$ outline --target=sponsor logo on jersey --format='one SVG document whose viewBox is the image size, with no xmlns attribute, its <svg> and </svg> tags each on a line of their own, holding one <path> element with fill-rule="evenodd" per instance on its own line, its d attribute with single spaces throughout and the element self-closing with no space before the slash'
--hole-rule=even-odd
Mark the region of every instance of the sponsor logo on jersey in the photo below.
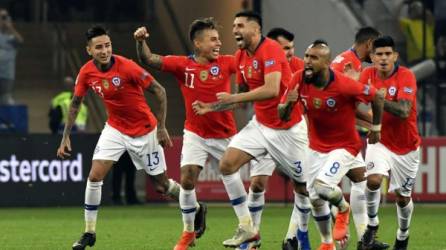
<svg viewBox="0 0 446 250">
<path fill-rule="evenodd" d="M 121 82 L 121 79 L 117 76 L 116 76 L 112 78 L 112 81 L 113 85 L 117 86 L 116 87 L 120 86 Z"/>
<path fill-rule="evenodd" d="M 412 94 L 413 93 L 413 89 L 409 87 L 405 87 L 404 86 L 403 91 L 408 94 Z"/>
<path fill-rule="evenodd" d="M 394 96 L 395 95 L 397 90 L 395 86 L 391 86 L 388 90 L 388 92 L 390 96 Z"/>
<path fill-rule="evenodd" d="M 322 100 L 318 98 L 314 98 L 313 101 L 313 106 L 317 109 L 319 109 L 321 107 L 322 101 Z"/>
<path fill-rule="evenodd" d="M 271 60 L 267 60 L 265 63 L 265 67 L 267 67 L 271 66 L 275 64 L 275 60 L 273 59 L 269 59 Z"/>
<path fill-rule="evenodd" d="M 336 101 L 332 98 L 330 98 L 326 100 L 326 105 L 331 108 L 335 107 L 336 103 Z"/>
<path fill-rule="evenodd" d="M 208 71 L 204 70 L 200 71 L 200 80 L 203 81 L 207 80 L 208 76 Z"/>
<path fill-rule="evenodd" d="M 220 70 L 218 66 L 213 66 L 210 68 L 210 72 L 213 76 L 217 76 L 219 74 Z"/>
<path fill-rule="evenodd" d="M 257 60 L 253 60 L 252 67 L 253 65 L 253 68 L 257 70 L 258 68 L 258 61 Z"/>
<path fill-rule="evenodd" d="M 105 89 L 108 89 L 109 87 L 109 83 L 106 79 L 102 79 L 102 84 Z"/>
</svg>

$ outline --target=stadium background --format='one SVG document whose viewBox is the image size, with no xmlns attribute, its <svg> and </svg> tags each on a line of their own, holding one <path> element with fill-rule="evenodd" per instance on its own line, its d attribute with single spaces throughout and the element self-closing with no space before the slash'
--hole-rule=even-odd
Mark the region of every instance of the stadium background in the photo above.
<svg viewBox="0 0 446 250">
<path fill-rule="evenodd" d="M 86 134 L 72 136 L 74 152 L 71 161 L 60 161 L 54 156 L 61 136 L 50 134 L 48 126 L 48 111 L 51 98 L 62 90 L 62 78 L 67 75 L 76 76 L 80 66 L 88 59 L 85 49 L 84 31 L 93 23 L 104 23 L 110 30 L 114 52 L 136 60 L 135 44 L 132 35 L 135 28 L 142 25 L 147 26 L 151 35 L 148 41 L 153 51 L 161 55 L 174 54 L 189 54 L 191 50 L 187 32 L 189 23 L 196 18 L 214 16 L 221 25 L 222 54 L 232 54 L 236 49 L 231 29 L 234 14 L 243 8 L 253 9 L 261 13 L 264 20 L 264 33 L 276 26 L 287 28 L 295 33 L 295 54 L 301 57 L 307 45 L 316 38 L 323 38 L 327 40 L 335 55 L 350 47 L 357 29 L 362 26 L 370 25 L 395 38 L 402 58 L 401 63 L 405 66 L 405 39 L 398 25 L 397 6 L 403 2 L 398 0 L 263 0 L 259 1 L 217 0 L 136 0 L 132 1 L 112 0 L 0 0 L 0 6 L 9 10 L 17 30 L 23 35 L 25 42 L 18 50 L 14 95 L 17 105 L 0 106 L 0 207 L 44 207 L 79 206 L 78 213 L 83 202 L 85 182 L 91 163 L 90 159 L 97 139 L 106 118 L 106 114 L 100 99 L 90 93 L 85 101 L 90 110 Z M 440 56 L 431 59 L 424 56 L 425 64 L 418 67 L 418 108 L 420 132 L 423 136 L 422 162 L 415 186 L 414 201 L 420 203 L 446 203 L 446 146 L 445 105 L 446 74 L 441 66 L 445 59 Z M 183 100 L 174 77 L 148 69 L 166 87 L 168 98 L 167 128 L 174 137 L 175 146 L 167 151 L 169 174 L 179 180 L 179 156 L 184 118 Z M 197 190 L 199 198 L 212 201 L 226 201 L 227 198 L 215 167 L 202 172 Z M 267 196 L 269 200 L 281 204 L 291 200 L 292 192 L 287 181 L 276 175 L 270 182 Z M 446 35 L 446 1 L 430 0 L 423 3 L 434 12 L 436 23 L 435 40 Z M 147 183 L 143 173 L 138 173 L 137 183 L 138 193 L 148 203 L 170 202 L 156 195 Z M 26 171 L 21 174 L 4 167 L 16 159 Z M 109 179 L 104 186 L 102 204 L 111 204 Z M 248 121 L 249 117 L 244 110 L 235 112 L 240 128 Z M 279 210 L 288 218 L 291 209 Z M 0 213 L 6 215 L 12 210 L 0 208 Z M 424 249 L 446 249 L 444 242 L 442 246 Z M 148 97 L 149 104 L 156 109 L 156 104 Z M 393 196 L 385 196 L 385 202 L 391 201 Z M 436 233 L 445 236 L 445 230 Z M 17 213 L 27 213 L 25 208 Z M 245 170 L 244 175 L 246 181 L 248 174 Z"/>
</svg>

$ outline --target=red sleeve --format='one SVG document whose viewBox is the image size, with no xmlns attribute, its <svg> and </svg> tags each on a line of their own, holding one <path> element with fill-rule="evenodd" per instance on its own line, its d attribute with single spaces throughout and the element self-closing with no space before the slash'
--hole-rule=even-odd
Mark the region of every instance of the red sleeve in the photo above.
<svg viewBox="0 0 446 250">
<path fill-rule="evenodd" d="M 77 96 L 81 96 L 81 97 L 85 96 L 86 93 L 89 87 L 87 81 L 87 77 L 82 67 L 77 77 L 75 82 L 75 86 L 74 95 Z"/>
<path fill-rule="evenodd" d="M 165 56 L 161 57 L 162 63 L 162 65 L 161 70 L 166 72 L 177 73 L 180 71 L 183 72 L 186 65 L 187 57 L 185 56 L 176 56 L 168 55 L 170 56 Z"/>
<path fill-rule="evenodd" d="M 399 92 L 398 90 L 397 100 L 408 100 L 414 103 L 416 96 L 417 87 L 416 83 L 416 79 L 414 75 L 411 71 L 407 70 L 400 76 L 398 80 L 399 84 Z"/>
<path fill-rule="evenodd" d="M 331 65 L 330 65 L 333 70 L 343 73 L 344 71 L 345 64 L 346 60 L 345 59 L 342 55 L 337 55 L 333 61 L 332 61 Z"/>
<path fill-rule="evenodd" d="M 347 77 L 343 77 L 342 81 L 345 83 L 341 85 L 344 87 L 343 92 L 347 95 L 352 96 L 358 101 L 365 103 L 371 102 L 374 98 L 377 90 L 376 89 L 373 85 L 369 84 L 363 84 L 362 82 L 358 82 L 354 80 Z"/>
<path fill-rule="evenodd" d="M 283 51 L 279 46 L 274 46 L 270 45 L 264 47 L 262 55 L 264 69 L 264 73 L 265 75 L 269 73 L 276 72 L 282 72 L 282 60 L 286 60 L 285 55 Z"/>
<path fill-rule="evenodd" d="M 152 75 L 134 62 L 130 60 L 129 60 L 126 67 L 128 75 L 129 74 L 130 75 L 130 79 L 132 79 L 134 83 L 140 86 L 144 89 L 145 89 L 151 85 L 154 79 Z"/>
</svg>

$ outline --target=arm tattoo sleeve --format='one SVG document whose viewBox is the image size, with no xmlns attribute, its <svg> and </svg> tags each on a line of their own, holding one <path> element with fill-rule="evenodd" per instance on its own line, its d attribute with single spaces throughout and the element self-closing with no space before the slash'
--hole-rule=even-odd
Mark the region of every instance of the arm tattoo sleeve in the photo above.
<svg viewBox="0 0 446 250">
<path fill-rule="evenodd" d="M 137 55 L 140 62 L 141 63 L 156 69 L 160 70 L 162 65 L 161 56 L 156 54 L 153 54 L 145 41 L 137 41 L 136 44 Z"/>
<path fill-rule="evenodd" d="M 73 96 L 73 98 L 72 100 L 69 108 L 67 121 L 65 125 L 63 133 L 63 137 L 65 138 L 69 136 L 72 128 L 74 124 L 77 117 L 78 113 L 80 109 L 81 104 L 83 100 L 83 97 L 77 96 Z"/>
<path fill-rule="evenodd" d="M 408 117 L 410 113 L 412 105 L 411 101 L 407 100 L 399 100 L 398 102 L 385 100 L 384 105 L 384 110 L 394 115 L 404 119 Z"/>
<path fill-rule="evenodd" d="M 155 79 L 152 84 L 148 87 L 148 91 L 156 96 L 159 102 L 159 108 L 155 114 L 159 124 L 158 128 L 165 128 L 166 115 L 167 111 L 167 98 L 165 89 L 163 88 Z"/>
</svg>

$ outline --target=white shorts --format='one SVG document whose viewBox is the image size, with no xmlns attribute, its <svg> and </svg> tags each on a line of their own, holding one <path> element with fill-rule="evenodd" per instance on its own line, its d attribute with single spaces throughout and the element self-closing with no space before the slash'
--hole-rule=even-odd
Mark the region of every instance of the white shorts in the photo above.
<svg viewBox="0 0 446 250">
<path fill-rule="evenodd" d="M 363 167 L 364 164 L 358 166 L 358 161 L 362 160 L 362 157 L 359 153 L 355 158 L 351 153 L 344 149 L 338 149 L 331 151 L 328 153 L 321 153 L 310 149 L 308 157 L 308 174 L 307 189 L 309 193 L 311 199 L 316 199 L 319 197 L 314 189 L 314 184 L 317 179 L 329 185 L 338 185 L 342 179 L 349 170 L 354 168 Z"/>
<path fill-rule="evenodd" d="M 281 170 L 285 174 L 295 181 L 302 183 L 306 182 L 305 169 L 305 161 L 308 148 L 307 126 L 304 119 L 299 123 L 288 129 L 273 129 L 265 126 L 259 123 L 254 116 L 252 120 L 236 135 L 230 143 L 229 147 L 237 148 L 251 155 L 255 158 L 260 161 L 269 154 L 272 159 Z M 262 166 L 273 171 L 274 165 L 272 166 Z M 256 172 L 255 165 L 253 171 Z"/>
<path fill-rule="evenodd" d="M 204 138 L 188 130 L 184 130 L 182 151 L 181 156 L 181 167 L 188 165 L 196 165 L 203 167 L 210 164 L 212 168 L 218 169 L 218 164 L 228 146 L 230 141 L 232 138 L 215 139 L 211 138 Z M 275 165 L 272 159 L 268 154 L 258 159 L 254 159 L 249 163 L 250 171 L 250 176 L 266 175 L 271 176 L 274 169 Z"/>
<path fill-rule="evenodd" d="M 419 167 L 420 159 L 420 152 L 419 148 L 404 155 L 398 155 L 388 149 L 381 143 L 375 144 L 368 144 L 366 152 L 366 161 L 367 165 L 366 170 L 366 175 L 379 174 L 389 176 L 390 171 L 390 183 L 389 190 L 390 192 L 394 191 L 403 196 L 410 197 L 415 180 L 416 175 Z"/>
<path fill-rule="evenodd" d="M 102 131 L 94 152 L 93 160 L 107 160 L 118 161 L 122 154 L 126 151 L 128 152 L 134 164 L 137 169 L 143 169 L 150 175 L 157 175 L 165 172 L 166 168 L 165 158 L 163 148 L 159 145 L 157 137 L 157 128 L 156 128 L 147 134 L 142 136 L 133 138 L 124 134 L 107 124 Z"/>
</svg>

